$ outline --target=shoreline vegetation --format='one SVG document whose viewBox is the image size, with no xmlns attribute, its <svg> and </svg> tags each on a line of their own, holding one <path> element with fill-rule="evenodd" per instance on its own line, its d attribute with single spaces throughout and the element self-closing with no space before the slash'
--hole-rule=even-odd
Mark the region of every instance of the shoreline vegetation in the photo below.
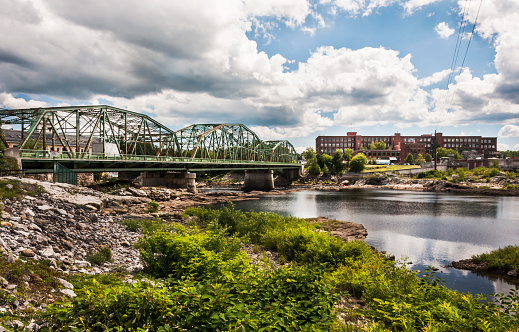
<svg viewBox="0 0 519 332">
<path fill-rule="evenodd" d="M 220 208 L 202 207 L 242 199 L 257 199 L 263 192 L 244 193 L 222 192 L 193 195 L 184 190 L 113 187 L 105 193 L 92 190 L 82 195 L 83 188 L 67 185 L 1 178 L 0 185 L 7 196 L 2 196 L 2 229 L 15 240 L 22 236 L 29 240 L 0 253 L 0 324 L 11 330 L 66 331 L 274 331 L 515 331 L 519 325 L 519 291 L 495 295 L 496 302 L 488 302 L 487 297 L 470 295 L 447 289 L 431 270 L 418 274 L 408 269 L 406 262 L 395 262 L 392 258 L 369 247 L 363 240 L 368 234 L 362 225 L 321 218 L 304 219 L 263 212 L 240 212 L 231 203 Z M 43 216 L 34 216 L 26 209 L 20 217 L 13 204 L 36 201 L 40 206 L 49 206 L 41 213 L 62 214 L 51 197 L 63 200 L 72 211 L 84 211 L 85 221 L 74 226 L 86 229 L 92 220 L 102 222 L 107 215 L 135 240 L 131 242 L 121 241 L 117 247 L 100 246 L 97 251 L 88 253 L 94 263 L 77 268 L 70 268 L 84 261 L 66 253 L 66 247 L 58 247 L 59 239 L 49 240 L 60 254 L 40 258 L 26 256 L 20 248 L 34 240 L 32 222 Z M 121 268 L 129 257 L 119 255 L 121 246 L 137 251 L 142 268 Z M 55 235 L 70 239 L 71 233 L 57 231 Z M 44 233 L 48 224 L 38 223 Z M 279 190 L 267 194 L 282 194 L 287 191 Z M 300 183 L 294 190 L 308 186 Z"/>
</svg>

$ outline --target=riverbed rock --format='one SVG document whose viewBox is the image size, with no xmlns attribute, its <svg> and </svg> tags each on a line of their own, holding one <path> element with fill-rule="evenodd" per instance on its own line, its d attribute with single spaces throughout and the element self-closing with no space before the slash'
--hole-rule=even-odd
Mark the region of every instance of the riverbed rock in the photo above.
<svg viewBox="0 0 519 332">
<path fill-rule="evenodd" d="M 509 276 L 513 277 L 517 277 L 519 276 L 519 272 L 515 270 L 510 270 L 512 271 L 508 271 L 507 274 Z"/>
</svg>

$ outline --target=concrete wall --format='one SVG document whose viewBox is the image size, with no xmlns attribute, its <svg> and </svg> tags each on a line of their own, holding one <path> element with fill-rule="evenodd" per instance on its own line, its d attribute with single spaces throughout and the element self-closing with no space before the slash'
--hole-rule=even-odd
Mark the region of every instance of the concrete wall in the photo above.
<svg viewBox="0 0 519 332">
<path fill-rule="evenodd" d="M 243 190 L 247 191 L 250 190 L 270 190 L 274 189 L 274 185 L 273 170 L 246 170 L 245 173 L 244 185 Z"/>
<path fill-rule="evenodd" d="M 19 154 L 19 148 L 17 147 L 11 147 L 13 148 L 8 148 L 3 151 L 4 156 L 7 157 L 12 158 L 16 163 L 18 167 L 18 171 L 22 169 L 22 165 L 21 160 Z"/>
<path fill-rule="evenodd" d="M 161 173 L 143 172 L 135 181 L 140 185 L 146 187 L 159 187 L 163 186 L 173 188 L 186 188 L 192 192 L 196 192 L 196 173 L 190 173 L 186 172 L 180 173 Z"/>
</svg>

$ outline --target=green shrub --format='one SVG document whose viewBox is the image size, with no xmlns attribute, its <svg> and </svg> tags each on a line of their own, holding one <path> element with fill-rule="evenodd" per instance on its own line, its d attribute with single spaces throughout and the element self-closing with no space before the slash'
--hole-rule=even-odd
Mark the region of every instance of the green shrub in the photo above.
<svg viewBox="0 0 519 332">
<path fill-rule="evenodd" d="M 164 227 L 164 223 L 160 220 L 147 219 L 143 220 L 133 219 L 127 219 L 120 222 L 125 226 L 127 230 L 132 232 L 136 232 L 140 230 L 144 234 L 152 234 Z"/>
<path fill-rule="evenodd" d="M 240 245 L 237 239 L 224 236 L 224 230 L 216 225 L 211 225 L 205 234 L 193 229 L 189 232 L 181 227 L 175 232 L 168 233 L 163 231 L 158 231 L 154 234 L 140 239 L 137 245 L 140 251 L 141 258 L 146 268 L 147 272 L 156 277 L 170 277 L 179 279 L 190 275 L 198 281 L 224 272 L 239 269 L 247 259 L 245 254 L 240 253 Z"/>
<path fill-rule="evenodd" d="M 54 331 L 185 331 L 326 331 L 334 320 L 332 308 L 337 298 L 330 293 L 330 288 L 321 282 L 322 273 L 318 270 L 303 267 L 287 266 L 272 271 L 256 269 L 249 269 L 245 273 L 209 280 L 197 281 L 189 278 L 153 287 L 148 283 L 138 283 L 131 285 L 103 285 L 93 280 L 88 286 L 77 290 L 77 296 L 68 302 L 51 305 L 44 315 L 49 324 L 47 329 Z"/>
<path fill-rule="evenodd" d="M 478 263 L 485 262 L 488 264 L 488 268 L 491 270 L 503 269 L 504 270 L 514 270 L 519 271 L 519 246 L 515 245 L 510 245 L 503 248 L 500 248 L 491 252 L 472 256 L 473 260 Z"/>
<path fill-rule="evenodd" d="M 486 171 L 484 175 L 484 176 L 488 178 L 494 177 L 497 176 L 502 175 L 502 173 L 499 168 L 493 167 Z"/>
<path fill-rule="evenodd" d="M 437 170 L 428 170 L 430 171 L 421 172 L 416 175 L 416 178 L 419 179 L 442 179 L 446 180 L 446 173 L 445 171 Z"/>
<path fill-rule="evenodd" d="M 105 246 L 101 246 L 97 251 L 87 254 L 86 259 L 89 262 L 94 265 L 96 265 L 100 266 L 107 262 L 110 262 L 112 259 L 112 252 L 110 247 Z"/>
<path fill-rule="evenodd" d="M 153 201 L 148 202 L 148 207 L 145 212 L 150 213 L 154 213 L 158 212 L 159 205 L 156 201 L 152 200 Z"/>
</svg>

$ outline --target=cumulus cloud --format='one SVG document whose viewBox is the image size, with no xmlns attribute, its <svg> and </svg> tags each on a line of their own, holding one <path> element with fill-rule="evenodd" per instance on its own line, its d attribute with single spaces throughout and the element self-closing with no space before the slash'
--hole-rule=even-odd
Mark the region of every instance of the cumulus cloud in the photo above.
<svg viewBox="0 0 519 332">
<path fill-rule="evenodd" d="M 151 0 L 147 2 L 128 0 L 73 2 L 65 0 L 0 0 L 0 66 L 0 103 L 2 107 L 15 108 L 46 106 L 45 102 L 17 98 L 20 93 L 46 100 L 51 99 L 73 104 L 75 100 L 87 100 L 94 104 L 110 103 L 118 107 L 149 113 L 168 126 L 178 127 L 196 122 L 246 122 L 266 139 L 302 137 L 331 126 L 397 124 L 401 127 L 435 123 L 457 125 L 481 123 L 505 125 L 519 120 L 519 45 L 519 4 L 512 0 L 497 0 L 483 3 L 476 32 L 493 43 L 496 50 L 496 73 L 477 78 L 466 67 L 448 88 L 425 91 L 426 87 L 442 81 L 451 72 L 446 69 L 421 79 L 417 78 L 411 55 L 380 47 L 354 49 L 325 46 L 309 51 L 309 57 L 285 69 L 292 61 L 279 54 L 269 55 L 258 50 L 257 43 L 246 36 L 250 33 L 274 38 L 272 31 L 283 25 L 312 33 L 314 29 L 326 26 L 324 19 L 307 0 L 195 0 L 186 2 Z M 402 4 L 409 13 L 434 1 L 360 0 L 321 0 L 319 5 L 357 15 L 370 15 L 378 8 Z M 440 28 L 445 35 L 449 28 L 446 24 Z M 471 11 L 468 19 L 474 21 L 476 13 Z M 465 2 L 459 1 L 460 11 Z"/>
<path fill-rule="evenodd" d="M 446 69 L 439 72 L 437 72 L 432 75 L 431 76 L 420 79 L 420 84 L 425 87 L 440 82 L 446 78 L 450 73 L 451 71 L 450 69 Z"/>
<path fill-rule="evenodd" d="M 379 8 L 388 7 L 397 4 L 401 5 L 406 14 L 411 14 L 415 11 L 423 7 L 436 2 L 443 1 L 441 0 L 411 0 L 407 1 L 395 0 L 333 0 L 334 9 L 337 8 L 348 13 L 353 16 L 359 15 L 366 16 L 370 15 Z M 321 1 L 321 3 L 328 3 L 331 1 Z"/>
<path fill-rule="evenodd" d="M 514 145 L 513 150 L 519 150 L 519 144 L 515 144 L 517 145 Z"/>
<path fill-rule="evenodd" d="M 445 22 L 440 22 L 435 28 L 435 32 L 437 32 L 441 39 L 448 39 L 454 32 L 455 30 L 451 28 L 449 28 L 448 24 Z"/>
<path fill-rule="evenodd" d="M 504 151 L 509 150 L 509 145 L 504 143 L 498 143 L 497 146 L 498 151 Z"/>
<path fill-rule="evenodd" d="M 441 0 L 411 0 L 403 2 L 403 7 L 408 14 L 411 14 L 418 9 L 433 3 L 443 1 Z"/>
<path fill-rule="evenodd" d="M 371 14 L 375 10 L 382 7 L 387 7 L 394 4 L 399 2 L 399 0 L 334 0 L 333 4 L 342 11 L 346 11 L 352 15 L 356 15 L 360 14 L 363 16 L 367 16 Z"/>
<path fill-rule="evenodd" d="M 32 108 L 39 107 L 43 107 L 47 106 L 47 103 L 40 101 L 30 100 L 28 101 L 22 98 L 16 98 L 11 94 L 3 92 L 4 93 L 0 93 L 0 108 L 15 109 Z"/>
<path fill-rule="evenodd" d="M 503 126 L 500 130 L 498 134 L 498 136 L 503 138 L 506 137 L 519 137 L 519 126 L 515 125 L 508 124 L 508 125 Z"/>
</svg>

